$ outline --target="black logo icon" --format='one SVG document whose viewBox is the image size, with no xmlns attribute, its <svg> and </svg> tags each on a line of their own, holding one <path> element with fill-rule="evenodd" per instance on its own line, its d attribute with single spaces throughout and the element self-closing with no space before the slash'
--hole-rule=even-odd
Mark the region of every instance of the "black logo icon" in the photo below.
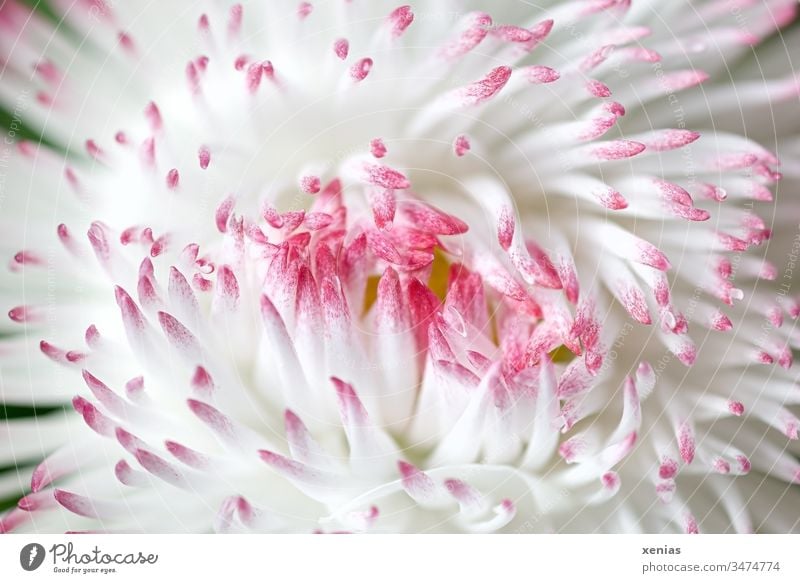
<svg viewBox="0 0 800 583">
<path fill-rule="evenodd" d="M 30 543 L 23 547 L 20 553 L 20 563 L 23 569 L 27 571 L 33 571 L 40 567 L 44 560 L 46 553 L 44 547 L 37 543 Z"/>
</svg>

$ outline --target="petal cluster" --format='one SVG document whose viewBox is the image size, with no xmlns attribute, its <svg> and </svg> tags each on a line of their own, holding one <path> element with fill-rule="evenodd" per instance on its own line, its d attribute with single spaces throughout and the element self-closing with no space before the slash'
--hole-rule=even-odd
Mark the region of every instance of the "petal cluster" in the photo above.
<svg viewBox="0 0 800 583">
<path fill-rule="evenodd" d="M 3 276 L 9 335 L 0 339 L 4 403 L 72 406 L 47 416 L 2 422 L 8 436 L 0 460 L 30 467 L 30 492 L 0 519 L 0 530 L 311 532 L 739 531 L 796 529 L 778 522 L 781 505 L 796 500 L 800 466 L 785 442 L 798 439 L 797 396 L 791 371 L 798 303 L 769 285 L 781 269 L 761 251 L 774 233 L 757 211 L 772 200 L 781 160 L 729 121 L 725 61 L 749 50 L 794 18 L 796 2 L 736 3 L 736 12 L 702 1 L 690 15 L 671 5 L 657 18 L 649 1 L 595 0 L 463 9 L 344 0 L 336 2 L 158 6 L 153 13 L 97 1 L 57 7 L 78 38 L 90 40 L 95 52 L 65 35 L 50 47 L 51 22 L 14 1 L 0 8 L 0 48 L 6 104 L 34 92 L 17 106 L 47 140 L 15 144 L 12 211 L 1 217 L 9 272 Z M 791 76 L 742 85 L 740 105 L 753 112 L 798 101 L 797 81 Z"/>
</svg>

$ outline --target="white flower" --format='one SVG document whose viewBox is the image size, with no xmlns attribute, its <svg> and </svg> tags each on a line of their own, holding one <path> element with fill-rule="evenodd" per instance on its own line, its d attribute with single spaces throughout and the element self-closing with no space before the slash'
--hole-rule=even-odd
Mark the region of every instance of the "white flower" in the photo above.
<svg viewBox="0 0 800 583">
<path fill-rule="evenodd" d="M 208 531 L 529 532 L 795 531 L 800 465 L 786 444 L 798 434 L 798 394 L 790 369 L 800 306 L 769 281 L 783 275 L 753 248 L 770 239 L 772 187 L 779 178 L 776 141 L 790 132 L 799 90 L 783 45 L 764 46 L 769 79 L 744 67 L 734 84 L 727 69 L 795 17 L 795 1 L 675 2 L 596 0 L 545 3 L 417 2 L 412 7 L 358 0 L 238 4 L 173 2 L 142 7 L 108 1 L 55 1 L 63 28 L 11 1 L 2 7 L 3 100 L 45 136 L 47 144 L 18 143 L 11 160 L 2 215 L 3 249 L 12 260 L 1 291 L 11 319 L 0 349 L 3 402 L 14 405 L 58 405 L 72 400 L 72 410 L 5 422 L 0 466 L 31 463 L 31 492 L 0 520 L 0 530 Z M 763 147 L 738 126 L 767 112 L 772 128 L 758 127 Z M 17 486 L 6 480 L 0 498 Z"/>
</svg>

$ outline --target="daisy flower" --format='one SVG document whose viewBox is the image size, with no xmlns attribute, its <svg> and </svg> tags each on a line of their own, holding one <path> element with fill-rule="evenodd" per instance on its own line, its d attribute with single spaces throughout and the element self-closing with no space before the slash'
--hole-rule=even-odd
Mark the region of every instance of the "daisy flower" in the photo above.
<svg viewBox="0 0 800 583">
<path fill-rule="evenodd" d="M 791 366 L 799 308 L 785 256 L 794 239 L 769 249 L 772 232 L 796 233 L 787 199 L 799 172 L 795 156 L 784 189 L 779 157 L 798 128 L 798 83 L 791 60 L 800 40 L 795 28 L 796 0 L 679 1 L 579 0 L 540 3 L 451 0 L 404 5 L 362 0 L 131 3 L 106 0 L 51 0 L 47 12 L 10 0 L 0 7 L 0 98 L 8 114 L 0 219 L 6 263 L 0 295 L 9 312 L 0 337 L 0 398 L 7 407 L 28 407 L 37 415 L 2 421 L 0 497 L 26 492 L 0 519 L 0 532 L 786 532 L 798 529 L 798 394 Z"/>
</svg>

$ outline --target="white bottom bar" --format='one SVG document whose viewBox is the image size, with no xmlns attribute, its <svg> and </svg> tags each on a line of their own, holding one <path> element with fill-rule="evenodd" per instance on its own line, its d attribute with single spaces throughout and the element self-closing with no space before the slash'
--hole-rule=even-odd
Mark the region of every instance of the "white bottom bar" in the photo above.
<svg viewBox="0 0 800 583">
<path fill-rule="evenodd" d="M 373 536 L 321 535 L 104 535 L 8 535 L 0 537 L 0 578 L 1 582 L 99 580 L 121 582 L 187 581 L 196 578 L 202 581 L 331 581 L 397 583 L 445 581 L 479 581 L 490 583 L 557 581 L 723 581 L 800 581 L 797 539 L 790 535 L 751 535 L 651 536 L 617 535 L 424 536 L 400 535 Z"/>
</svg>

